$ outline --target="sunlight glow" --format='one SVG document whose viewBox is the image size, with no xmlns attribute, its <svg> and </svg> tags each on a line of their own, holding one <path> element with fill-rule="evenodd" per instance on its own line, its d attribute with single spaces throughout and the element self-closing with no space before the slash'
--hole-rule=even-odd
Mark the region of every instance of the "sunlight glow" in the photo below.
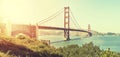
<svg viewBox="0 0 120 57">
<path fill-rule="evenodd" d="M 2 11 L 4 18 L 4 22 L 7 23 L 9 21 L 15 23 L 23 23 L 27 22 L 21 19 L 18 18 L 23 17 L 25 16 L 23 14 L 25 13 L 22 11 L 23 10 L 19 8 L 19 6 L 13 4 L 16 4 L 11 1 L 4 0 L 3 3 L 2 7 Z"/>
<path fill-rule="evenodd" d="M 35 0 L 37 1 L 31 0 L 3 0 L 2 3 L 2 14 L 5 19 L 8 18 L 10 18 L 7 20 L 9 20 L 13 23 L 20 23 L 25 24 L 34 23 L 34 21 L 33 23 L 34 19 L 39 17 L 42 16 L 42 17 L 45 16 L 44 18 L 47 17 L 46 13 L 46 11 L 48 15 L 48 12 L 45 10 L 50 10 L 48 9 L 52 7 L 51 6 L 55 3 L 51 1 L 47 2 L 45 1 L 47 0 L 43 1 L 45 0 Z"/>
</svg>

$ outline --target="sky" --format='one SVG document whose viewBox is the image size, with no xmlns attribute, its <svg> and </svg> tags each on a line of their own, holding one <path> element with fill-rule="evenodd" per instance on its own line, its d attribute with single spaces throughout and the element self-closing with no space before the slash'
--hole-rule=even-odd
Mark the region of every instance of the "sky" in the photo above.
<svg viewBox="0 0 120 57">
<path fill-rule="evenodd" d="M 62 9 L 67 6 L 69 6 L 71 10 L 74 15 L 75 18 L 81 27 L 83 29 L 87 29 L 89 23 L 91 25 L 91 29 L 99 32 L 111 32 L 120 33 L 120 24 L 119 26 L 120 18 L 120 0 L 0 0 L 0 20 L 3 20 L 4 22 L 19 23 L 28 24 L 32 23 L 30 24 L 35 24 L 40 21 L 43 20 L 48 17 L 52 15 L 61 9 Z M 44 25 L 53 26 L 51 25 L 56 26 L 63 26 L 63 21 L 64 19 L 62 13 L 61 15 L 55 18 L 55 20 L 52 20 L 52 23 L 50 22 L 44 24 Z M 71 26 L 73 26 L 72 24 Z"/>
</svg>

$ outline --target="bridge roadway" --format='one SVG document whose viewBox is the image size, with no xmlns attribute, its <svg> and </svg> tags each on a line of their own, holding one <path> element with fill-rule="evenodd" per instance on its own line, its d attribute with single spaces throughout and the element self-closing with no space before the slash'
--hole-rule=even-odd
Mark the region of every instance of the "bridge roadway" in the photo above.
<svg viewBox="0 0 120 57">
<path fill-rule="evenodd" d="M 44 29 L 57 30 L 65 30 L 74 31 L 85 32 L 89 34 L 89 36 L 92 36 L 92 33 L 88 31 L 79 29 L 69 29 L 65 28 L 55 27 L 43 26 L 38 26 L 38 29 Z"/>
</svg>

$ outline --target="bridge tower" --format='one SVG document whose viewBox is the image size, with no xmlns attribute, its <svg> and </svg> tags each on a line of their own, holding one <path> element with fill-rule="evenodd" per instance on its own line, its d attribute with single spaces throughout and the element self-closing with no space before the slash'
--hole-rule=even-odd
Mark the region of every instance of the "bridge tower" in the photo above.
<svg viewBox="0 0 120 57">
<path fill-rule="evenodd" d="M 69 15 L 70 11 L 69 13 L 70 9 L 69 7 L 64 7 L 64 28 L 66 28 L 66 30 L 64 30 L 64 38 L 65 36 L 66 40 L 70 40 L 70 31 L 69 33 L 70 25 L 70 13 Z"/>
<path fill-rule="evenodd" d="M 91 28 L 90 24 L 88 24 L 88 28 L 89 36 L 92 36 Z"/>
<path fill-rule="evenodd" d="M 88 32 L 91 32 L 91 28 L 89 23 L 88 26 Z"/>
</svg>

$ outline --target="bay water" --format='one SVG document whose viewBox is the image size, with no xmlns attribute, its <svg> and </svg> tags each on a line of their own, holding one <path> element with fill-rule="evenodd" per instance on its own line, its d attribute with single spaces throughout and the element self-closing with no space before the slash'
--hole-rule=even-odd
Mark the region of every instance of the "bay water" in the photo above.
<svg viewBox="0 0 120 57">
<path fill-rule="evenodd" d="M 70 45 L 76 44 L 80 46 L 82 46 L 82 44 L 89 43 L 89 42 L 93 42 L 93 44 L 98 46 L 101 48 L 99 49 L 107 50 L 109 48 L 112 50 L 110 51 L 120 52 L 120 36 L 113 36 L 109 35 L 103 36 L 98 36 L 86 37 L 72 36 L 70 41 L 65 41 L 65 38 L 62 36 L 56 35 L 58 36 L 50 35 L 48 36 L 39 36 L 39 38 L 37 39 L 42 40 L 50 40 L 51 42 L 51 46 L 55 46 L 56 48 L 65 46 Z"/>
</svg>

